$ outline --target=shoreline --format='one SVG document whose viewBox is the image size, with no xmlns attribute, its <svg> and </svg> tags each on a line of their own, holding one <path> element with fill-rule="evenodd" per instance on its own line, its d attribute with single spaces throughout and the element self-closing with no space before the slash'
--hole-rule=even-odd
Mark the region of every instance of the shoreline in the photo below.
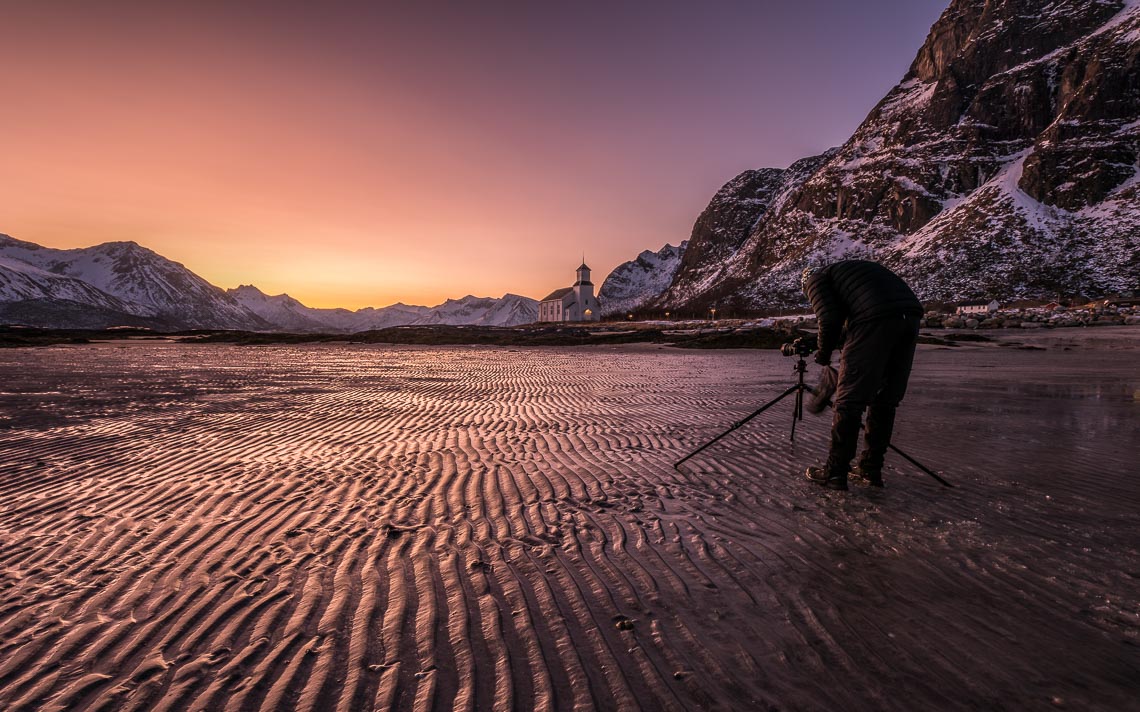
<svg viewBox="0 0 1140 712">
<path fill-rule="evenodd" d="M 494 327 L 476 326 L 403 326 L 351 334 L 304 334 L 281 332 L 251 332 L 216 330 L 200 330 L 163 333 L 142 329 L 43 329 L 32 327 L 0 326 L 0 348 L 20 348 L 125 341 L 165 341 L 178 343 L 247 345 L 342 344 L 537 346 L 607 346 L 637 343 L 655 344 L 687 349 L 773 349 L 815 328 L 814 321 L 805 319 L 758 326 L 756 322 L 731 323 L 715 322 L 679 323 L 668 329 L 660 322 L 603 323 L 598 325 Z M 1011 341 L 1064 341 L 1064 334 L 1099 333 L 1140 333 L 1136 325 L 1094 323 L 1068 326 L 1040 326 L 1030 329 L 1008 327 L 977 329 L 923 327 L 918 343 L 946 347 L 958 347 L 966 344 L 1005 343 Z"/>
</svg>

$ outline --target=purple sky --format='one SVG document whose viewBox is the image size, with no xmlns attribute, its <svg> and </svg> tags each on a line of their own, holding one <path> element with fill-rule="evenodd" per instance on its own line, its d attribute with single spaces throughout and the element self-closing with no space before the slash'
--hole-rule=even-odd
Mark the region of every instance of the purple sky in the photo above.
<svg viewBox="0 0 1140 712">
<path fill-rule="evenodd" d="M 174 258 L 222 287 L 251 282 L 272 293 L 285 291 L 313 306 L 379 306 L 398 300 L 428 304 L 470 293 L 496 296 L 508 291 L 538 297 L 569 282 L 584 251 L 597 281 L 639 251 L 685 240 L 697 215 L 720 185 L 744 169 L 785 165 L 843 142 L 878 100 L 902 77 L 946 0 L 802 0 L 798 2 L 488 3 L 225 3 L 26 3 L 7 8 L 0 32 L 1 87 L 7 108 L 0 116 L 0 145 L 7 166 L 0 179 L 0 232 L 62 248 L 130 238 Z"/>
</svg>

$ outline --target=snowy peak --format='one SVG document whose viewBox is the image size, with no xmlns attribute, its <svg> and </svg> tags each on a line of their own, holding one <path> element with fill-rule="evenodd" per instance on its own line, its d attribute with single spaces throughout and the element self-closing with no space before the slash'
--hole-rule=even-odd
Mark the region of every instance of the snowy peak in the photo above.
<svg viewBox="0 0 1140 712">
<path fill-rule="evenodd" d="M 44 249 L 37 245 L 0 235 L 0 323 L 11 323 L 56 328 L 105 328 L 122 325 L 168 328 L 174 326 L 163 319 L 139 314 L 144 310 L 113 296 L 78 278 L 49 271 L 13 256 L 34 253 Z"/>
<path fill-rule="evenodd" d="M 337 311 L 310 309 L 286 294 L 271 296 L 266 294 L 253 285 L 242 285 L 236 288 L 228 290 L 228 294 L 239 304 L 275 328 L 283 331 L 306 332 L 330 330 L 332 317 L 322 318 L 322 311 Z M 331 330 L 341 330 L 338 326 Z"/>
<path fill-rule="evenodd" d="M 512 326 L 535 322 L 538 316 L 538 301 L 509 293 L 500 298 L 482 298 L 469 295 L 457 300 L 449 299 L 442 304 L 433 308 L 413 323 L 418 324 Z"/>
<path fill-rule="evenodd" d="M 634 260 L 619 265 L 608 275 L 602 285 L 598 296 L 602 311 L 606 316 L 621 315 L 639 310 L 643 306 L 660 297 L 668 288 L 682 261 L 689 243 L 685 241 L 676 247 L 667 244 L 656 252 L 645 250 Z"/>
<path fill-rule="evenodd" d="M 230 328 L 251 329 L 264 328 L 266 324 L 223 292 L 183 266 L 133 242 L 110 242 L 86 248 L 53 249 L 5 237 L 0 243 L 0 256 L 35 267 L 47 273 L 81 282 L 114 299 L 127 313 L 179 325 L 184 328 Z M 99 300 L 88 302 L 95 305 Z"/>
<path fill-rule="evenodd" d="M 284 308 L 291 309 L 307 308 L 297 300 L 287 294 L 273 295 L 268 295 L 253 285 L 239 285 L 239 287 L 227 290 L 228 294 L 247 306 L 251 304 L 270 304 L 279 305 Z"/>
</svg>

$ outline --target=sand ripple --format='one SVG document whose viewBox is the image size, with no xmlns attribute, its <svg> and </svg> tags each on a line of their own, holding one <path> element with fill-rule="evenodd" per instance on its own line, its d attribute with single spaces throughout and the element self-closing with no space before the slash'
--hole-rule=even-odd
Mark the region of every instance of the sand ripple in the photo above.
<svg viewBox="0 0 1140 712">
<path fill-rule="evenodd" d="M 798 474 L 825 449 L 826 421 L 805 420 L 793 447 L 787 440 L 790 409 L 778 408 L 677 472 L 671 463 L 780 390 L 791 379 L 790 363 L 771 352 L 691 353 L 656 350 L 329 347 L 273 348 L 114 345 L 0 353 L 0 687 L 3 709 L 320 710 L 742 709 L 1125 708 L 1136 700 L 1140 499 L 1135 370 L 1117 359 L 1049 354 L 923 352 L 896 443 L 961 485 L 948 491 L 898 463 L 884 492 L 821 493 Z M 1037 385 L 1010 383 L 1036 367 Z"/>
</svg>

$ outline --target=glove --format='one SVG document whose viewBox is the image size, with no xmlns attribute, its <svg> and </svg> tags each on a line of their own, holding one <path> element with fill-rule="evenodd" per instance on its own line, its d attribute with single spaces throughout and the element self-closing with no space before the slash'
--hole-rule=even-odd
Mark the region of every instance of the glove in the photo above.
<svg viewBox="0 0 1140 712">
<path fill-rule="evenodd" d="M 820 351 L 815 353 L 816 354 L 814 359 L 816 363 L 822 366 L 829 366 L 831 359 L 831 355 Z"/>
</svg>

